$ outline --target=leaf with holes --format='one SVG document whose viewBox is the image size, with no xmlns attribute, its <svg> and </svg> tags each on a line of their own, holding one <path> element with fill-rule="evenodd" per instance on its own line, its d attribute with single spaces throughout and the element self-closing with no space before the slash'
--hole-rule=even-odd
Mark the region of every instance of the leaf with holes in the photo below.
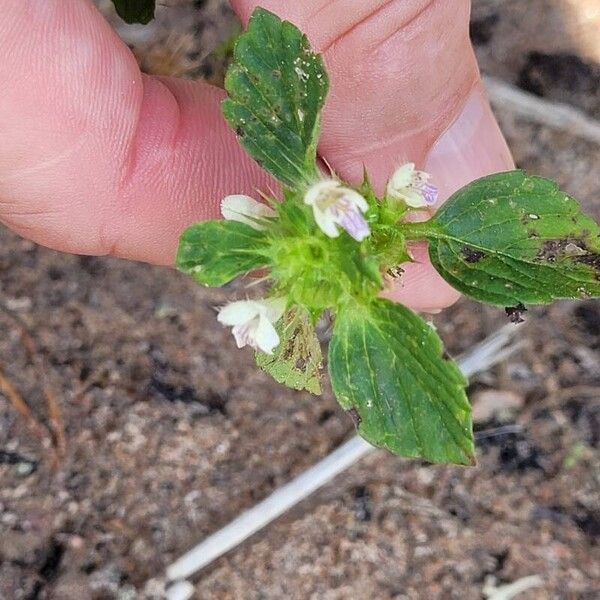
<svg viewBox="0 0 600 600">
<path fill-rule="evenodd" d="M 306 37 L 292 24 L 263 9 L 257 8 L 252 15 L 246 32 L 239 37 L 235 45 L 233 62 L 226 75 L 225 86 L 230 97 L 223 102 L 223 113 L 244 147 L 255 160 L 287 187 L 304 187 L 317 177 L 316 150 L 320 126 L 320 113 L 328 88 L 328 79 L 320 56 L 312 51 Z"/>
<path fill-rule="evenodd" d="M 466 383 L 456 364 L 442 357 L 442 342 L 432 327 L 422 319 L 403 306 L 382 299 L 374 301 L 369 308 L 354 306 L 348 307 L 337 315 L 329 352 L 329 369 L 333 389 L 341 405 L 354 419 L 360 435 L 373 444 L 387 449 L 395 454 L 441 463 L 474 464 L 474 451 L 470 405 L 464 391 Z"/>
<path fill-rule="evenodd" d="M 310 321 L 307 313 L 301 309 L 296 308 L 289 311 L 279 322 L 276 327 L 281 340 L 273 355 L 257 352 L 256 359 L 258 366 L 271 375 L 276 381 L 296 390 L 306 390 L 319 396 L 321 392 L 320 380 L 322 367 L 322 354 L 320 344 L 313 326 Z"/>
<path fill-rule="evenodd" d="M 429 251 L 432 262 L 440 274 L 454 287 L 466 295 L 479 301 L 508 307 L 523 304 L 543 304 L 559 298 L 584 298 L 600 296 L 600 227 L 582 212 L 577 202 L 560 190 L 554 182 L 538 177 L 532 177 L 519 170 L 483 178 L 465 187 L 452 196 L 425 228 L 430 242 Z"/>
<path fill-rule="evenodd" d="M 235 221 L 204 221 L 191 226 L 183 233 L 180 239 L 176 263 L 178 269 L 192 276 L 197 282 L 207 286 L 218 287 L 226 284 L 236 277 L 265 265 L 266 261 L 263 251 L 265 238 L 264 231 L 255 229 L 243 223 Z"/>
<path fill-rule="evenodd" d="M 147 24 L 154 18 L 155 6 L 156 4 L 155 0 L 113 0 L 117 13 L 124 21 L 131 24 L 134 23 Z"/>
</svg>

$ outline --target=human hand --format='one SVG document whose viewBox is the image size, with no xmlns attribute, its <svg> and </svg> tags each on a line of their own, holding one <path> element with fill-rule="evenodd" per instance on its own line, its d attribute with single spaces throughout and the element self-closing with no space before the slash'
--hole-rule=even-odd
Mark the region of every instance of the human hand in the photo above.
<svg viewBox="0 0 600 600">
<path fill-rule="evenodd" d="M 179 233 L 194 220 L 216 217 L 221 197 L 231 193 L 250 193 L 273 184 L 267 175 L 246 157 L 221 116 L 219 106 L 224 93 L 205 84 L 142 75 L 127 47 L 119 40 L 89 0 L 19 0 L 0 0 L 0 57 L 0 79 L 6 84 L 0 99 L 0 220 L 22 235 L 55 249 L 86 254 L 108 254 L 160 264 L 173 264 Z M 443 198 L 475 177 L 513 167 L 511 158 L 483 94 L 468 35 L 468 0 L 446 3 L 439 0 L 351 0 L 300 2 L 234 0 L 233 6 L 245 21 L 257 3 L 296 23 L 308 36 L 313 46 L 324 53 L 333 86 L 325 109 L 320 153 L 342 177 L 358 182 L 365 164 L 376 187 L 381 191 L 387 178 L 402 161 L 414 160 L 433 173 Z M 408 265 L 401 284 L 390 295 L 418 310 L 433 310 L 446 306 L 459 297 L 426 262 L 422 248 L 416 256 L 424 262 Z"/>
</svg>

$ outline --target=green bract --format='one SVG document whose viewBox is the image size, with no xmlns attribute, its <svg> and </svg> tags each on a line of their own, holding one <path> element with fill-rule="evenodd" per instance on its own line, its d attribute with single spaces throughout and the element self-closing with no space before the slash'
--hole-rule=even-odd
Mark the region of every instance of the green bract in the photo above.
<svg viewBox="0 0 600 600">
<path fill-rule="evenodd" d="M 322 354 L 320 344 L 315 331 L 311 325 L 308 313 L 299 308 L 290 310 L 279 322 L 278 326 L 281 342 L 272 356 L 258 351 L 256 358 L 258 366 L 271 375 L 276 381 L 296 390 L 306 390 L 318 396 L 321 392 L 320 378 L 322 367 Z"/>
<path fill-rule="evenodd" d="M 555 183 L 517 171 L 485 177 L 456 192 L 430 222 L 402 223 L 407 212 L 431 204 L 436 195 L 427 175 L 406 164 L 391 177 L 385 197 L 379 198 L 366 179 L 356 188 L 319 169 L 316 154 L 321 111 L 329 83 L 321 58 L 312 52 L 306 38 L 295 26 L 260 8 L 253 13 L 246 32 L 238 38 L 225 84 L 230 97 L 223 102 L 223 111 L 247 152 L 283 184 L 282 199 L 269 198 L 270 210 L 243 196 L 224 198 L 223 213 L 233 220 L 204 222 L 191 226 L 182 236 L 177 259 L 178 267 L 203 285 L 221 286 L 239 276 L 259 269 L 269 288 L 266 299 L 240 300 L 223 308 L 218 319 L 231 327 L 239 346 L 254 345 L 258 365 L 282 384 L 319 394 L 322 365 L 321 347 L 315 332 L 316 321 L 326 310 L 334 316 L 334 328 L 327 361 L 334 393 L 365 439 L 396 454 L 442 463 L 473 464 L 474 452 L 470 407 L 465 394 L 466 383 L 454 362 L 443 355 L 441 341 L 432 326 L 407 308 L 379 298 L 387 278 L 401 274 L 400 265 L 410 260 L 407 242 L 427 239 L 432 262 L 441 275 L 457 289 L 476 300 L 508 307 L 549 302 L 554 299 L 600 296 L 600 229 L 590 218 L 582 214 L 576 201 L 559 191 Z"/>
</svg>

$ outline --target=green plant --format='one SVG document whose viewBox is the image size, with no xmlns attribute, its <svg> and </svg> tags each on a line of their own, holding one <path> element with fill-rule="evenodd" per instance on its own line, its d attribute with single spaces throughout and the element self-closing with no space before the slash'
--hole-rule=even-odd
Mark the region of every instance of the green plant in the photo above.
<svg viewBox="0 0 600 600">
<path fill-rule="evenodd" d="M 517 321 L 526 304 L 544 304 L 560 298 L 600 297 L 600 230 L 594 221 L 582 213 L 576 201 L 558 189 L 554 182 L 517 171 L 497 174 L 475 181 L 454 194 L 429 222 L 412 222 L 405 217 L 434 203 L 437 193 L 428 176 L 408 163 L 391 175 L 385 194 L 378 198 L 366 175 L 358 188 L 343 182 L 334 173 L 324 174 L 317 161 L 320 115 L 328 90 L 328 77 L 321 57 L 312 51 L 307 39 L 295 26 L 258 7 L 235 45 L 234 59 L 226 78 L 227 97 L 222 111 L 247 152 L 282 184 L 282 199 L 264 196 L 264 204 L 242 195 L 224 198 L 221 209 L 226 220 L 202 222 L 191 226 L 182 235 L 176 264 L 203 286 L 221 286 L 250 271 L 263 270 L 270 289 L 266 298 L 232 302 L 220 310 L 218 320 L 232 327 L 238 346 L 250 345 L 256 349 L 257 363 L 278 381 L 294 388 L 319 393 L 322 359 L 314 325 L 323 311 L 330 311 L 335 319 L 328 357 L 329 375 L 338 401 L 353 417 L 360 436 L 397 454 L 441 463 L 473 464 L 474 450 L 470 405 L 465 393 L 466 383 L 455 363 L 443 354 L 443 344 L 432 326 L 407 308 L 380 298 L 386 279 L 397 276 L 398 266 L 411 260 L 409 243 L 419 240 L 428 241 L 431 263 L 452 286 L 474 300 L 505 307 Z"/>
</svg>

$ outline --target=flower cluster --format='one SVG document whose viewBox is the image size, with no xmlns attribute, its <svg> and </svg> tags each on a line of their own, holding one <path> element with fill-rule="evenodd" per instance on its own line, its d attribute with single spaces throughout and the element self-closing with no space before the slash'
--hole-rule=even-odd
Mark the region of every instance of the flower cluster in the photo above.
<svg viewBox="0 0 600 600">
<path fill-rule="evenodd" d="M 304 194 L 304 203 L 312 208 L 315 223 L 326 236 L 334 239 L 340 235 L 340 228 L 346 232 L 357 242 L 361 242 L 371 234 L 370 227 L 364 215 L 369 207 L 367 201 L 358 191 L 344 186 L 337 179 L 324 179 L 310 186 Z M 238 301 L 227 304 L 219 312 L 218 319 L 223 325 L 231 326 L 238 347 L 249 346 L 270 355 L 281 340 L 274 326 L 283 315 L 286 307 L 286 298 L 268 298 L 264 299 Z M 434 205 L 437 199 L 437 189 L 429 183 L 430 175 L 416 170 L 414 163 L 408 163 L 397 170 L 387 184 L 387 198 L 404 202 L 413 209 Z M 245 195 L 231 195 L 224 198 L 221 204 L 221 212 L 225 219 L 238 221 L 262 231 L 269 220 L 277 217 L 276 210 Z"/>
</svg>

